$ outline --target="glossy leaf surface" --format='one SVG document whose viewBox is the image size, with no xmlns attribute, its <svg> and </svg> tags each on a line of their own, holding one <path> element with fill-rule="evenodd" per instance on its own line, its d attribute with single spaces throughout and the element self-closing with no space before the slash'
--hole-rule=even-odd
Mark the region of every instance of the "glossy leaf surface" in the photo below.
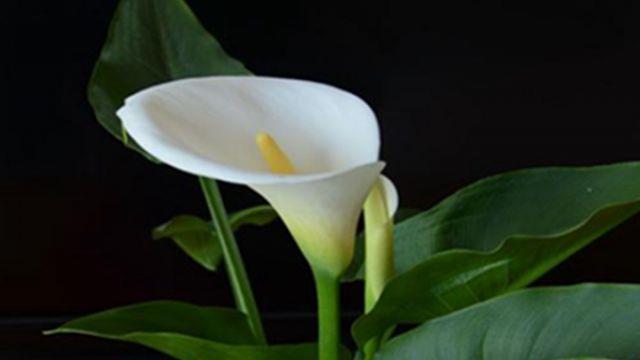
<svg viewBox="0 0 640 360">
<path fill-rule="evenodd" d="M 430 359 L 436 360 L 497 359 L 523 360 L 528 359 L 636 359 L 640 353 L 640 302 L 640 285 L 581 285 L 568 287 L 530 289 L 500 297 L 438 319 L 433 320 L 393 339 L 382 347 L 375 359 L 381 360 Z"/>
</svg>

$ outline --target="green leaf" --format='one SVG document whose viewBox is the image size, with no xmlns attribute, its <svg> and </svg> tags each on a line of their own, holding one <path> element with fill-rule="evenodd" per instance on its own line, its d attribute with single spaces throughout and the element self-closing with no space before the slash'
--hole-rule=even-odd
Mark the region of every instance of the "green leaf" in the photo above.
<svg viewBox="0 0 640 360">
<path fill-rule="evenodd" d="M 491 251 L 501 245 L 507 238 L 532 236 L 539 237 L 555 236 L 576 227 L 604 207 L 638 200 L 640 196 L 640 163 L 634 162 L 601 166 L 572 168 L 566 167 L 527 169 L 503 174 L 482 180 L 465 188 L 451 196 L 429 211 L 411 218 L 397 227 L 396 250 L 398 254 L 398 273 L 405 272 L 436 253 L 451 249 L 469 249 L 481 251 Z"/>
<path fill-rule="evenodd" d="M 260 205 L 235 212 L 229 216 L 230 226 L 234 231 L 245 225 L 252 225 L 261 226 L 266 225 L 275 220 L 278 216 L 274 209 L 268 205 Z"/>
<path fill-rule="evenodd" d="M 640 286 L 635 285 L 586 285 L 526 290 L 500 297 L 431 321 L 393 339 L 384 345 L 376 356 L 377 360 L 428 359 L 438 360 L 475 359 L 543 359 L 598 358 L 637 359 L 640 353 Z"/>
<path fill-rule="evenodd" d="M 154 334 L 175 333 L 202 339 L 232 344 L 239 344 L 252 345 L 257 343 L 249 326 L 245 315 L 235 310 L 213 307 L 203 307 L 176 301 L 152 301 L 108 310 L 70 321 L 55 329 L 45 334 L 75 333 L 102 337 L 112 339 L 125 339 L 133 334 Z"/>
<path fill-rule="evenodd" d="M 152 230 L 152 237 L 157 240 L 163 238 L 170 238 L 190 257 L 209 271 L 215 271 L 218 267 L 222 258 L 222 252 L 220 244 L 215 231 L 208 222 L 198 217 L 190 215 L 179 215 Z"/>
<path fill-rule="evenodd" d="M 403 221 L 416 215 L 422 212 L 420 209 L 414 208 L 398 208 L 394 216 L 394 222 L 398 223 Z"/>
<path fill-rule="evenodd" d="M 155 240 L 165 238 L 170 238 L 190 257 L 206 269 L 210 271 L 215 271 L 219 266 L 222 259 L 222 250 L 215 230 L 211 223 L 192 215 L 180 215 L 153 229 L 152 236 Z M 254 225 L 259 226 L 268 224 L 277 218 L 276 212 L 269 205 L 260 205 L 239 211 L 230 215 L 230 223 L 233 230 L 235 231 L 246 225 Z"/>
<path fill-rule="evenodd" d="M 289 359 L 293 360 L 317 358 L 316 344 L 260 346 L 252 334 L 245 315 L 235 310 L 211 307 L 203 307 L 172 301 L 156 301 L 113 309 L 71 321 L 54 330 L 46 332 L 47 335 L 56 334 L 79 334 L 140 344 L 182 360 L 219 359 L 243 359 L 262 360 Z M 345 349 L 345 359 L 349 356 Z"/>
<path fill-rule="evenodd" d="M 124 138 L 121 123 L 114 112 L 122 106 L 126 97 L 147 87 L 169 81 L 188 77 L 212 75 L 246 75 L 250 73 L 242 64 L 227 55 L 218 42 L 205 30 L 183 0 L 121 0 L 113 18 L 106 41 L 95 67 L 88 88 L 88 97 L 98 120 L 110 133 L 147 157 L 153 159 L 130 139 Z"/>
<path fill-rule="evenodd" d="M 640 208 L 640 163 L 624 163 L 614 165 L 585 168 L 551 168 L 524 170 L 501 175 L 478 182 L 460 191 L 431 210 L 398 225 L 396 248 L 400 274 L 390 281 L 373 310 L 357 320 L 352 329 L 354 337 L 361 346 L 369 339 L 383 333 L 388 327 L 400 323 L 420 323 L 527 285 L 592 241 L 638 212 Z"/>
<path fill-rule="evenodd" d="M 317 358 L 317 346 L 311 343 L 307 344 L 264 346 L 229 345 L 178 334 L 157 334 L 135 333 L 121 340 L 137 343 L 151 348 L 181 360 L 223 359 L 238 360 L 244 359 L 259 360 L 288 360 L 311 359 Z"/>
</svg>

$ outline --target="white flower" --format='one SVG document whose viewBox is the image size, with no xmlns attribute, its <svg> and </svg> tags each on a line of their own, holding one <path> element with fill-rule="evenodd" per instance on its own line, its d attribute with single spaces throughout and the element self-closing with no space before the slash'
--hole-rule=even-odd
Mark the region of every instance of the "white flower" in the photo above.
<svg viewBox="0 0 640 360">
<path fill-rule="evenodd" d="M 357 222 L 365 199 L 384 166 L 378 159 L 380 142 L 375 114 L 363 100 L 349 93 L 331 86 L 307 81 L 259 77 L 208 77 L 175 81 L 146 89 L 128 98 L 118 113 L 126 130 L 142 148 L 166 164 L 192 174 L 249 186 L 263 196 L 278 212 L 306 257 L 313 265 L 335 276 L 343 272 L 352 259 Z M 274 173 L 265 159 L 271 150 L 292 162 L 291 170 L 274 168 L 278 173 Z"/>
<path fill-rule="evenodd" d="M 380 179 L 384 193 L 385 205 L 389 221 L 393 221 L 393 217 L 394 217 L 398 209 L 399 205 L 399 195 L 397 190 L 393 182 L 386 176 L 382 175 Z"/>
<path fill-rule="evenodd" d="M 395 275 L 395 269 L 393 249 L 393 219 L 399 205 L 399 196 L 393 183 L 386 176 L 380 176 L 380 179 L 368 195 L 364 205 L 365 235 L 365 311 L 371 311 L 387 283 Z"/>
</svg>

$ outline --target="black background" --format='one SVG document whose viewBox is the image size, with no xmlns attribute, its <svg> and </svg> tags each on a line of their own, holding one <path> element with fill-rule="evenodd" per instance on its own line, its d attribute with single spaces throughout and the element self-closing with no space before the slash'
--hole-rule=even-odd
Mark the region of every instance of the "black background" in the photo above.
<svg viewBox="0 0 640 360">
<path fill-rule="evenodd" d="M 386 171 L 399 188 L 402 206 L 427 208 L 460 187 L 484 176 L 522 167 L 554 165 L 587 165 L 640 159 L 639 97 L 640 19 L 634 2 L 598 1 L 471 3 L 455 1 L 404 3 L 390 1 L 332 4 L 325 2 L 260 2 L 189 0 L 194 12 L 230 53 L 257 74 L 311 79 L 340 86 L 363 97 L 377 112 L 383 135 L 383 159 L 389 162 Z M 105 36 L 116 0 L 3 1 L 0 37 L 1 110 L 0 173 L 0 351 L 30 349 L 45 357 L 62 347 L 80 346 L 80 340 L 42 339 L 36 332 L 67 317 L 134 302 L 163 298 L 233 306 L 224 274 L 211 274 L 198 267 L 168 242 L 152 242 L 149 229 L 180 213 L 206 214 L 196 178 L 151 163 L 125 148 L 98 125 L 86 100 L 85 87 Z M 265 312 L 272 339 L 283 341 L 311 340 L 314 336 L 313 322 L 306 317 L 315 307 L 311 276 L 295 245 L 279 222 L 264 228 L 245 229 L 239 233 L 240 243 L 261 309 Z M 640 217 L 616 229 L 544 277 L 538 284 L 566 284 L 590 281 L 638 282 L 640 275 L 637 259 Z M 239 209 L 262 201 L 244 187 L 222 187 L 229 210 Z M 359 285 L 346 286 L 344 303 L 347 311 L 358 311 L 361 302 Z M 88 349 L 104 344 L 83 340 Z"/>
</svg>

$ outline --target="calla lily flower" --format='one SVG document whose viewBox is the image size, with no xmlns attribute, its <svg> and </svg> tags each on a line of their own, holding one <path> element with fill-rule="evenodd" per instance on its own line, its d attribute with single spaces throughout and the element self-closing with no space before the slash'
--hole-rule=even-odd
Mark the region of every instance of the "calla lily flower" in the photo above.
<svg viewBox="0 0 640 360">
<path fill-rule="evenodd" d="M 381 176 L 369 194 L 364 204 L 365 236 L 365 310 L 369 311 L 375 304 L 388 280 L 395 276 L 395 269 L 393 249 L 393 220 L 399 204 L 399 196 L 393 183 L 386 176 Z"/>
<path fill-rule="evenodd" d="M 386 176 L 381 176 L 370 192 L 364 204 L 365 240 L 365 312 L 371 311 L 379 298 L 386 284 L 395 274 L 395 267 L 393 249 L 393 220 L 399 204 L 399 196 L 393 183 Z M 374 338 L 367 343 L 364 348 L 364 359 L 371 359 L 380 344 L 380 338 Z"/>
<path fill-rule="evenodd" d="M 388 220 L 392 222 L 395 215 L 398 209 L 399 205 L 399 195 L 397 189 L 392 181 L 388 177 L 381 175 L 380 179 L 382 188 L 384 192 L 385 206 L 387 213 Z"/>
<path fill-rule="evenodd" d="M 117 113 L 130 136 L 145 150 L 166 164 L 192 174 L 248 186 L 263 196 L 277 211 L 292 234 L 306 258 L 315 267 L 337 277 L 345 270 L 352 260 L 357 222 L 365 199 L 384 166 L 378 159 L 380 142 L 376 117 L 368 105 L 358 97 L 335 87 L 308 81 L 250 76 L 246 77 L 207 77 L 175 81 L 152 87 L 131 96 Z"/>
</svg>

